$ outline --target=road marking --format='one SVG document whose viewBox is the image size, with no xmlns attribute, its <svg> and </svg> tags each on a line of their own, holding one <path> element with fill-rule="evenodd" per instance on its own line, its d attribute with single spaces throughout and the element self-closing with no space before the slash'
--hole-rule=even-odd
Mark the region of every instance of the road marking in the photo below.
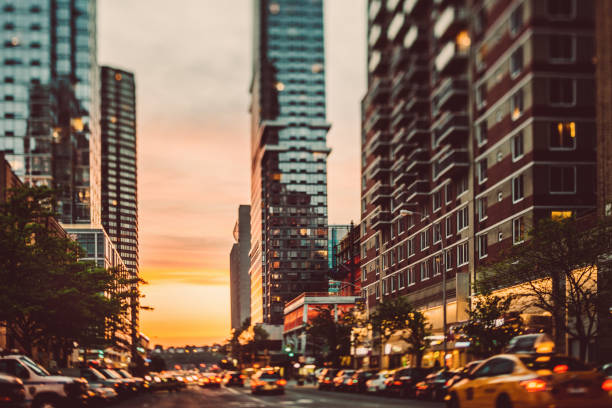
<svg viewBox="0 0 612 408">
<path fill-rule="evenodd" d="M 251 395 L 249 395 L 245 392 L 241 392 L 235 389 L 226 387 L 224 389 L 232 393 L 237 395 L 241 395 L 259 404 L 263 404 L 265 406 L 269 406 L 272 404 L 270 404 L 266 401 L 262 400 Z"/>
</svg>

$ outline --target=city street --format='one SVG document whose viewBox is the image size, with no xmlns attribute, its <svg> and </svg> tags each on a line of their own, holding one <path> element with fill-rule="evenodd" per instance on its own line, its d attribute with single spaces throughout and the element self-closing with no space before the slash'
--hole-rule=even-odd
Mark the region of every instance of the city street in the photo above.
<svg viewBox="0 0 612 408">
<path fill-rule="evenodd" d="M 140 396 L 136 398 L 113 406 L 119 408 L 160 408 L 223 407 L 243 407 L 247 408 L 272 407 L 323 407 L 328 408 L 369 407 L 373 408 L 380 407 L 414 407 L 441 408 L 445 404 L 414 400 L 408 400 L 359 394 L 319 391 L 311 386 L 301 387 L 289 386 L 284 395 L 251 395 L 249 388 L 230 388 L 212 389 L 190 388 L 178 393 L 157 393 Z"/>
</svg>

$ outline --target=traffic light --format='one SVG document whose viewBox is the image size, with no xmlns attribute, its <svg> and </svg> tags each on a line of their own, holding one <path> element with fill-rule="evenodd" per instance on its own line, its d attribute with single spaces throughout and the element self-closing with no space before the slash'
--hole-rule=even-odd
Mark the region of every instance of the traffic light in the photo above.
<svg viewBox="0 0 612 408">
<path fill-rule="evenodd" d="M 289 357 L 294 357 L 293 346 L 289 344 L 286 344 L 284 348 L 284 352 L 288 354 Z"/>
</svg>

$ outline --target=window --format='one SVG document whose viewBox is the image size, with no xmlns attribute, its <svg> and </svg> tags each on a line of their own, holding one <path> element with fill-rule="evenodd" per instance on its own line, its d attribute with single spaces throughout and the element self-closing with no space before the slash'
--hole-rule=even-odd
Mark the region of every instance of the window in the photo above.
<svg viewBox="0 0 612 408">
<path fill-rule="evenodd" d="M 380 285 L 376 284 L 375 287 L 375 293 L 376 299 L 379 299 L 380 297 Z"/>
<path fill-rule="evenodd" d="M 518 133 L 512 137 L 512 156 L 513 162 L 519 160 L 524 154 L 524 139 L 523 134 L 524 133 L 520 132 Z"/>
<path fill-rule="evenodd" d="M 465 206 L 457 212 L 457 232 L 459 232 L 468 227 L 469 223 L 468 206 Z"/>
<path fill-rule="evenodd" d="M 487 158 L 480 160 L 477 165 L 478 179 L 479 184 L 480 184 L 484 183 L 487 179 L 487 169 L 488 165 L 487 162 Z"/>
<path fill-rule="evenodd" d="M 423 281 L 429 279 L 429 264 L 427 261 L 420 263 L 420 267 L 421 281 Z"/>
<path fill-rule="evenodd" d="M 467 175 L 465 176 L 463 176 L 459 181 L 457 185 L 457 197 L 461 196 L 464 193 L 468 191 L 468 179 Z"/>
<path fill-rule="evenodd" d="M 441 274 L 442 272 L 443 265 L 442 264 L 442 256 L 437 256 L 433 258 L 434 274 L 433 276 L 437 276 Z"/>
<path fill-rule="evenodd" d="M 556 123 L 552 122 L 550 128 L 550 134 L 549 145 L 551 149 L 567 149 L 571 150 L 575 148 L 576 125 L 575 122 L 560 122 Z"/>
<path fill-rule="evenodd" d="M 445 220 L 445 225 L 446 237 L 450 237 L 452 234 L 452 219 L 449 215 Z"/>
<path fill-rule="evenodd" d="M 518 217 L 513 220 L 512 228 L 513 236 L 513 243 L 516 244 L 520 243 L 524 241 L 524 224 L 523 219 L 522 217 Z"/>
<path fill-rule="evenodd" d="M 479 221 L 484 221 L 487 217 L 487 197 L 483 197 L 477 200 L 477 209 L 478 217 Z"/>
<path fill-rule="evenodd" d="M 569 106 L 574 105 L 575 98 L 574 85 L 574 80 L 569 78 L 551 78 L 549 81 L 549 100 L 552 105 L 556 105 Z"/>
<path fill-rule="evenodd" d="M 390 257 L 390 264 L 391 266 L 395 265 L 396 261 L 395 263 L 395 252 L 393 251 L 391 251 L 389 255 Z"/>
<path fill-rule="evenodd" d="M 390 277 L 390 288 L 391 292 L 395 292 L 396 291 L 395 282 L 395 276 L 391 276 L 393 277 Z"/>
<path fill-rule="evenodd" d="M 426 249 L 429 245 L 429 230 L 427 229 L 420 233 L 420 249 L 422 250 Z"/>
<path fill-rule="evenodd" d="M 433 225 L 433 243 L 437 243 L 441 241 L 441 227 L 440 223 L 438 223 Z"/>
<path fill-rule="evenodd" d="M 571 166 L 554 166 L 550 168 L 550 193 L 576 193 L 576 172 L 575 167 Z"/>
<path fill-rule="evenodd" d="M 467 264 L 469 261 L 469 253 L 468 251 L 469 249 L 467 241 L 466 243 L 458 245 L 457 248 L 457 267 Z"/>
<path fill-rule="evenodd" d="M 441 207 L 441 192 L 440 190 L 432 194 L 432 203 L 433 211 L 436 211 L 440 209 Z"/>
<path fill-rule="evenodd" d="M 408 271 L 408 284 L 409 286 L 415 284 L 416 280 L 416 273 L 415 268 L 409 268 Z"/>
<path fill-rule="evenodd" d="M 478 246 L 479 258 L 481 259 L 486 257 L 488 252 L 487 245 L 488 247 L 488 237 L 487 233 L 482 235 L 478 236 Z"/>
<path fill-rule="evenodd" d="M 513 178 L 512 181 L 512 193 L 513 203 L 520 201 L 524 198 L 524 188 L 523 175 L 519 175 L 519 176 Z"/>
<path fill-rule="evenodd" d="M 521 3 L 512 13 L 510 17 L 510 30 L 511 34 L 516 35 L 520 30 L 523 26 L 523 6 Z"/>
<path fill-rule="evenodd" d="M 548 8 L 547 8 L 549 16 L 554 19 L 571 19 L 574 13 L 574 0 L 548 0 Z"/>
<path fill-rule="evenodd" d="M 515 50 L 512 54 L 510 60 L 510 74 L 512 78 L 514 78 L 519 75 L 523 68 L 524 63 L 523 50 L 522 46 Z"/>
<path fill-rule="evenodd" d="M 415 253 L 414 242 L 414 238 L 412 238 L 407 241 L 407 251 L 408 257 L 413 256 Z"/>
<path fill-rule="evenodd" d="M 405 276 L 404 272 L 402 272 L 398 274 L 398 288 L 401 289 L 405 287 Z"/>
<path fill-rule="evenodd" d="M 487 122 L 488 121 L 484 120 L 478 124 L 476 131 L 476 134 L 478 146 L 481 146 L 487 142 L 488 126 Z"/>
<path fill-rule="evenodd" d="M 475 96 L 477 108 L 482 108 L 487 105 L 486 104 L 486 100 L 487 92 L 486 83 L 483 83 L 483 84 L 477 87 L 476 90 Z"/>
<path fill-rule="evenodd" d="M 565 34 L 554 34 L 549 36 L 549 59 L 553 62 L 562 62 L 560 63 L 570 62 L 574 60 L 574 45 L 575 41 L 573 36 Z"/>
<path fill-rule="evenodd" d="M 383 289 L 382 290 L 383 294 L 387 295 L 389 293 L 388 288 L 388 284 L 387 279 L 383 279 L 382 282 Z"/>
<path fill-rule="evenodd" d="M 511 98 L 511 118 L 513 121 L 519 119 L 522 114 L 524 110 L 524 101 L 523 90 L 519 89 Z"/>
<path fill-rule="evenodd" d="M 450 183 L 447 183 L 445 186 L 445 203 L 448 204 L 452 202 L 452 187 Z"/>
<path fill-rule="evenodd" d="M 445 264 L 446 270 L 450 270 L 452 267 L 452 249 L 449 249 L 445 251 Z"/>
</svg>

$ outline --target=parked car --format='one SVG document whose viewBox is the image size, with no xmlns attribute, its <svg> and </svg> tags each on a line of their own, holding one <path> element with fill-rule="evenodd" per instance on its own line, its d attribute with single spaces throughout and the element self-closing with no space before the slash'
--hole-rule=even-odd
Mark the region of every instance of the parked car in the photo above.
<svg viewBox="0 0 612 408">
<path fill-rule="evenodd" d="M 347 390 L 352 392 L 356 392 L 363 393 L 367 391 L 367 387 L 366 382 L 378 373 L 374 370 L 357 370 L 347 382 Z"/>
<path fill-rule="evenodd" d="M 590 408 L 603 408 L 612 406 L 612 382 L 608 382 L 603 374 L 589 367 L 580 361 L 571 357 L 557 354 L 519 353 L 496 355 L 484 361 L 474 372 L 451 387 L 447 398 L 448 406 L 452 408 L 490 407 L 501 408 L 517 407 L 526 408 L 563 406 L 572 407 L 586 406 Z"/>
<path fill-rule="evenodd" d="M 340 370 L 333 368 L 325 368 L 321 373 L 318 379 L 318 390 L 329 390 L 333 389 L 333 380 L 334 378 Z"/>
<path fill-rule="evenodd" d="M 118 394 L 115 390 L 100 383 L 89 383 L 89 397 L 87 403 L 87 407 L 103 407 L 117 400 L 118 398 Z"/>
<path fill-rule="evenodd" d="M 414 397 L 416 393 L 415 388 L 416 384 L 424 379 L 431 371 L 431 369 L 425 368 L 418 368 L 413 367 L 409 368 L 403 368 L 397 369 L 394 373 L 394 375 L 386 380 L 386 385 L 385 392 L 389 395 L 393 395 L 401 397 Z"/>
<path fill-rule="evenodd" d="M 131 394 L 135 393 L 135 390 L 137 390 L 136 384 L 129 380 L 124 378 L 113 370 L 108 368 L 94 368 L 99 372 L 106 378 L 118 382 L 119 386 L 115 388 L 118 393 L 120 397 L 126 397 Z"/>
<path fill-rule="evenodd" d="M 0 408 L 26 408 L 26 395 L 25 388 L 21 379 L 10 375 L 0 374 Z"/>
<path fill-rule="evenodd" d="M 256 394 L 266 392 L 273 393 L 284 394 L 285 390 L 286 380 L 281 378 L 280 374 L 272 370 L 261 370 L 254 375 L 251 381 L 251 393 Z"/>
<path fill-rule="evenodd" d="M 351 380 L 352 375 L 355 373 L 355 370 L 340 370 L 337 374 L 333 379 L 333 389 L 336 391 L 346 391 L 348 388 L 348 381 Z"/>
<path fill-rule="evenodd" d="M 4 356 L 0 356 L 0 373 L 7 374 L 11 376 L 19 378 L 23 383 L 26 393 L 25 400 L 32 403 L 33 408 L 44 406 L 48 408 L 53 408 L 58 407 L 64 404 L 81 405 L 85 403 L 88 397 L 87 388 L 87 382 L 80 378 L 74 378 L 63 376 L 53 376 L 42 367 L 26 356 L 22 355 L 8 355 Z"/>
<path fill-rule="evenodd" d="M 447 389 L 447 385 L 450 385 L 449 381 L 456 375 L 456 371 L 446 370 L 441 370 L 437 372 L 430 374 L 422 381 L 415 385 L 416 398 L 428 400 L 441 401 L 444 399 Z"/>
<path fill-rule="evenodd" d="M 372 393 L 383 393 L 386 388 L 386 380 L 393 376 L 393 371 L 383 370 L 373 375 L 370 379 L 366 381 L 367 392 Z"/>
<path fill-rule="evenodd" d="M 223 384 L 228 387 L 232 386 L 236 386 L 243 387 L 244 385 L 244 374 L 243 376 L 240 372 L 232 371 L 228 371 L 223 378 Z"/>
<path fill-rule="evenodd" d="M 137 377 L 132 376 L 127 370 L 123 369 L 119 369 L 117 370 L 113 370 L 118 374 L 122 377 L 122 378 L 132 380 L 135 384 L 139 392 L 145 390 L 145 381 L 143 378 Z"/>
<path fill-rule="evenodd" d="M 476 360 L 466 364 L 464 367 L 455 370 L 455 375 L 449 380 L 447 385 L 447 389 L 464 378 L 467 378 L 471 372 L 475 370 L 482 362 L 484 360 Z"/>
</svg>

